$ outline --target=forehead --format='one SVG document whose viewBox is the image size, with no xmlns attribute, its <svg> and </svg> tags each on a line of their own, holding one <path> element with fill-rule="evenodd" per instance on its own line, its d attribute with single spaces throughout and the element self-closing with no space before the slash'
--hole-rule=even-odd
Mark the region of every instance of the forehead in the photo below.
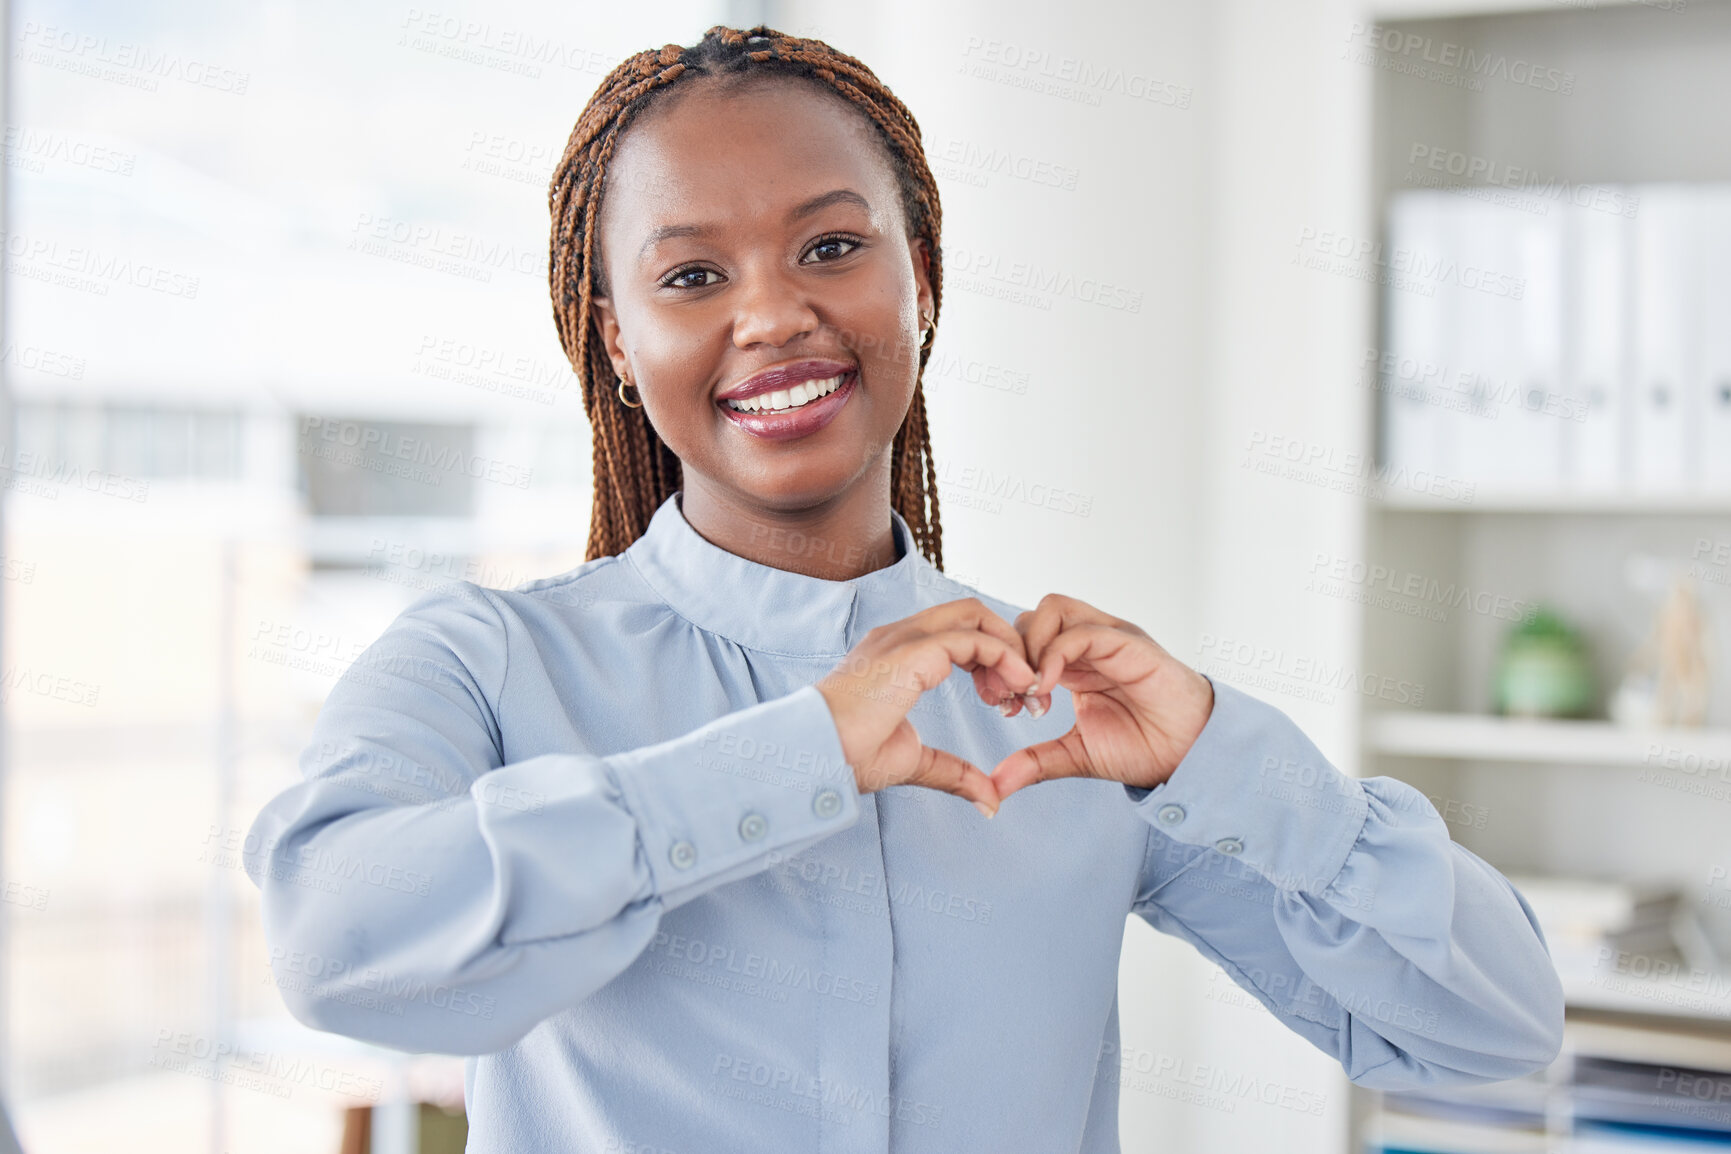
<svg viewBox="0 0 1731 1154">
<path fill-rule="evenodd" d="M 601 226 L 602 235 L 640 236 L 663 224 L 719 222 L 757 218 L 777 221 L 787 207 L 836 188 L 852 188 L 873 204 L 873 214 L 886 222 L 901 220 L 899 186 L 887 148 L 862 110 L 802 79 L 783 77 L 731 84 L 706 77 L 667 92 L 621 137 L 609 166 Z"/>
</svg>

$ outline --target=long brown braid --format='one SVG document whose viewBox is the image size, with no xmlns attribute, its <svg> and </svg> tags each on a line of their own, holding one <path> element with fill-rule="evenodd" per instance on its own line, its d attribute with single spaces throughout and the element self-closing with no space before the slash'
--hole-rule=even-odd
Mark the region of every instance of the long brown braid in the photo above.
<svg viewBox="0 0 1731 1154">
<path fill-rule="evenodd" d="M 654 430 L 643 408 L 623 405 L 612 386 L 614 373 L 590 302 L 606 292 L 596 250 L 597 227 L 608 168 L 622 134 L 659 94 L 687 77 L 780 74 L 806 78 L 841 95 L 867 116 L 889 147 L 910 232 L 928 243 L 934 314 L 941 303 L 940 205 L 915 118 L 864 64 L 818 40 L 793 37 L 760 25 L 746 31 L 717 25 L 695 46 L 668 45 L 629 57 L 605 78 L 577 121 L 549 187 L 551 230 L 549 276 L 554 315 L 562 346 L 579 379 L 584 407 L 593 430 L 594 498 L 586 559 L 618 554 L 642 535 L 656 509 L 682 485 L 682 464 Z M 915 545 L 936 567 L 943 567 L 936 477 L 921 381 L 930 349 L 921 350 L 913 400 L 891 447 L 892 503 L 911 528 Z"/>
</svg>

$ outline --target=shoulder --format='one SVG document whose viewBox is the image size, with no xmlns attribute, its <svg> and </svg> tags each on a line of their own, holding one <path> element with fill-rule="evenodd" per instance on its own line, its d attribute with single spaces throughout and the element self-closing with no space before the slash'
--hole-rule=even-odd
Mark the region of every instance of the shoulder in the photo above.
<svg viewBox="0 0 1731 1154">
<path fill-rule="evenodd" d="M 1012 624 L 1018 615 L 1025 611 L 1028 607 L 987 594 L 966 580 L 943 573 L 927 562 L 916 568 L 916 582 L 923 587 L 923 601 L 928 606 L 971 597 L 978 599 L 994 612 Z"/>
<path fill-rule="evenodd" d="M 511 634 L 521 632 L 533 634 L 560 623 L 568 630 L 572 611 L 591 611 L 603 605 L 647 601 L 652 597 L 630 565 L 617 555 L 589 560 L 563 573 L 531 580 L 510 588 L 497 588 L 466 580 L 454 580 L 415 599 L 400 612 L 381 639 L 420 636 L 443 643 L 461 658 L 466 654 L 478 656 L 502 650 Z"/>
</svg>

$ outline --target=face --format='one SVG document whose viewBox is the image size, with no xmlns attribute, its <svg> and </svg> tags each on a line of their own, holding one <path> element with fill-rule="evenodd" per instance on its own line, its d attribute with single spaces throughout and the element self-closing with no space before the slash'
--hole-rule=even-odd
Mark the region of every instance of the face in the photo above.
<svg viewBox="0 0 1731 1154">
<path fill-rule="evenodd" d="M 920 331 L 933 311 L 925 242 L 911 239 L 887 149 L 863 115 L 802 81 L 781 79 L 728 90 L 707 77 L 672 91 L 622 138 L 611 161 L 598 236 L 608 295 L 595 299 L 596 318 L 615 372 L 635 385 L 652 426 L 682 462 L 685 488 L 705 487 L 734 505 L 788 511 L 820 505 L 887 474 L 889 451 L 916 388 Z M 775 386 L 750 398 L 758 412 L 738 412 L 725 396 Z M 815 388 L 828 393 L 792 405 Z"/>
</svg>

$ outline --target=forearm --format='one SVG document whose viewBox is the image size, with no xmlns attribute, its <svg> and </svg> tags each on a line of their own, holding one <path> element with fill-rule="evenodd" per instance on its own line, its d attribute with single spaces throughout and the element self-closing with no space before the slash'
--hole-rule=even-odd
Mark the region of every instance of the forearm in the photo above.
<svg viewBox="0 0 1731 1154">
<path fill-rule="evenodd" d="M 1536 924 L 1505 878 L 1449 839 L 1447 827 L 1421 793 L 1391 779 L 1352 780 L 1334 769 L 1283 714 L 1217 682 L 1215 716 L 1171 779 L 1156 790 L 1126 792 L 1154 828 L 1137 911 L 1161 928 L 1193 941 L 1296 1030 L 1340 1058 L 1349 1075 L 1369 1086 L 1513 1077 L 1548 1063 L 1561 1043 L 1562 993 Z"/>
<path fill-rule="evenodd" d="M 247 837 L 247 870 L 260 887 L 270 963 L 286 1005 L 297 1018 L 316 1027 L 400 1048 L 472 1055 L 507 1047 L 545 1018 L 585 998 L 625 969 L 652 940 L 663 913 L 849 826 L 858 817 L 858 798 L 826 705 L 813 688 L 734 712 L 673 740 L 609 755 L 549 754 L 501 766 L 484 718 L 449 678 L 427 678 L 412 684 L 339 688 L 322 713 L 302 765 L 307 779 L 267 804 Z"/>
</svg>

